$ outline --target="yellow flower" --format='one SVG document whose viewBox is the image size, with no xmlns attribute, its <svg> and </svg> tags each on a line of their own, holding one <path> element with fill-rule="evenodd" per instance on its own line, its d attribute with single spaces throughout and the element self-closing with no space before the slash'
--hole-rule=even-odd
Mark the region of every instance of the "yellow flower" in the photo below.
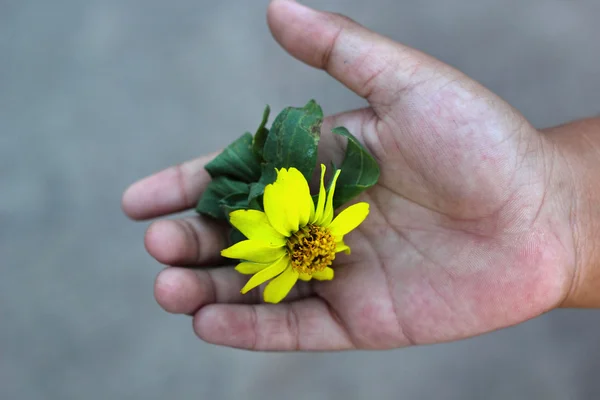
<svg viewBox="0 0 600 400">
<path fill-rule="evenodd" d="M 319 280 L 332 280 L 335 273 L 330 266 L 335 258 L 336 253 L 343 251 L 349 254 L 351 249 L 343 242 L 344 236 L 362 223 L 369 213 L 369 203 L 362 202 L 353 205 L 344 210 L 334 219 L 333 200 L 336 182 L 341 170 L 337 170 L 327 194 L 324 185 L 325 166 L 321 165 L 320 189 L 316 206 L 311 196 L 308 183 L 300 171 L 295 168 L 277 170 L 277 180 L 264 189 L 264 212 L 256 210 L 238 210 L 230 213 L 230 223 L 248 238 L 222 251 L 222 256 L 243 261 L 235 269 L 242 274 L 253 275 L 241 290 L 243 294 L 271 279 L 264 291 L 264 302 L 277 303 L 284 299 L 298 280 L 308 281 L 313 278 Z"/>
</svg>

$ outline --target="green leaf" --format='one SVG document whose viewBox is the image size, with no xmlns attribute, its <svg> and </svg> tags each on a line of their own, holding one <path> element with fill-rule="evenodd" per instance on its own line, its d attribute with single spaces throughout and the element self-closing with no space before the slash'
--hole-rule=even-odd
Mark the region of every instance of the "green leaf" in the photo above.
<svg viewBox="0 0 600 400">
<path fill-rule="evenodd" d="M 253 137 L 251 133 L 247 132 L 227 147 L 214 159 L 204 167 L 213 178 L 225 176 L 248 183 L 258 180 L 261 172 L 260 163 L 252 149 Z"/>
<path fill-rule="evenodd" d="M 266 105 L 261 123 L 258 128 L 255 134 L 252 147 L 254 152 L 260 160 L 263 160 L 263 150 L 267 137 L 269 130 L 265 127 L 270 113 L 270 106 Z"/>
<path fill-rule="evenodd" d="M 237 243 L 247 239 L 240 231 L 235 228 L 231 228 L 230 230 L 229 237 L 229 245 L 231 246 Z"/>
<path fill-rule="evenodd" d="M 264 191 L 266 185 L 265 185 L 260 182 L 255 182 L 250 185 L 250 189 L 249 193 L 248 202 L 257 201 L 259 197 L 263 195 Z"/>
<path fill-rule="evenodd" d="M 223 198 L 219 202 L 224 214 L 225 218 L 229 221 L 229 214 L 233 211 L 243 209 L 248 209 L 248 191 L 245 192 L 233 193 Z"/>
<path fill-rule="evenodd" d="M 248 200 L 250 203 L 260 198 L 264 194 L 264 190 L 267 185 L 275 182 L 277 175 L 275 168 L 272 164 L 263 164 L 261 177 L 258 182 L 252 183 L 250 186 L 250 190 Z"/>
<path fill-rule="evenodd" d="M 248 209 L 252 209 L 261 211 L 265 211 L 264 210 L 262 206 L 262 202 L 258 202 L 260 201 L 258 199 L 254 199 L 248 202 Z"/>
<path fill-rule="evenodd" d="M 222 199 L 220 203 L 226 218 L 228 222 L 230 221 L 229 217 L 230 213 L 236 210 L 253 208 L 248 203 L 248 193 L 246 192 L 244 193 L 234 193 Z M 231 225 L 229 235 L 230 246 L 239 242 L 239 241 L 246 240 L 246 237 L 238 230 Z"/>
<path fill-rule="evenodd" d="M 320 131 L 323 119 L 323 113 L 321 107 L 312 99 L 302 108 L 287 107 L 277 116 L 266 139 L 263 151 L 264 160 L 276 168 L 284 168 L 295 167 L 304 175 L 307 180 L 311 180 L 317 157 L 317 148 L 320 137 Z"/>
<path fill-rule="evenodd" d="M 249 191 L 249 185 L 246 183 L 234 180 L 225 176 L 218 176 L 211 181 L 204 192 L 197 205 L 196 211 L 201 214 L 208 215 L 214 218 L 221 219 L 227 219 L 222 205 L 222 201 L 230 196 L 234 194 L 244 194 L 246 197 L 246 202 Z"/>
<path fill-rule="evenodd" d="M 344 127 L 337 127 L 332 130 L 333 133 L 341 135 L 347 138 L 348 142 L 344 160 L 341 166 L 341 172 L 337 182 L 333 202 L 334 208 L 338 208 L 364 191 L 377 183 L 380 175 L 380 169 L 378 163 L 357 139 Z"/>
</svg>

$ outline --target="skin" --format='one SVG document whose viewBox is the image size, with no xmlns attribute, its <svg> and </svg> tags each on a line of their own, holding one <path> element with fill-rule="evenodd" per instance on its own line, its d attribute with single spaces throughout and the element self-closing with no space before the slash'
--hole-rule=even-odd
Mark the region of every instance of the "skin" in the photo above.
<svg viewBox="0 0 600 400">
<path fill-rule="evenodd" d="M 259 289 L 243 296 L 238 292 L 248 278 L 227 267 L 211 269 L 188 268 L 226 263 L 218 254 L 227 244 L 223 226 L 199 216 L 151 223 L 144 240 L 149 254 L 168 267 L 158 274 L 154 293 L 159 304 L 169 313 L 193 315 L 193 329 L 202 340 L 215 344 L 254 350 L 315 350 L 386 349 L 459 340 L 517 324 L 559 307 L 596 307 L 600 302 L 597 289 L 599 278 L 593 241 L 599 214 L 590 206 L 595 198 L 592 171 L 599 156 L 594 143 L 600 144 L 600 121 L 580 121 L 543 131 L 533 128 L 517 110 L 481 85 L 442 62 L 368 30 L 343 16 L 316 11 L 288 0 L 274 0 L 268 8 L 268 23 L 277 42 L 294 57 L 325 72 L 368 101 L 371 107 L 328 117 L 323 126 L 320 158 L 326 162 L 343 158 L 344 142 L 330 133 L 331 127 L 343 125 L 353 132 L 377 159 L 381 167 L 381 182 L 356 200 L 370 202 L 371 212 L 365 223 L 346 237 L 353 254 L 336 257 L 334 281 L 300 283 L 281 305 L 261 304 Z M 192 208 L 210 179 L 203 167 L 213 154 L 172 167 L 133 184 L 123 195 L 123 210 L 134 220 L 160 217 Z"/>
</svg>

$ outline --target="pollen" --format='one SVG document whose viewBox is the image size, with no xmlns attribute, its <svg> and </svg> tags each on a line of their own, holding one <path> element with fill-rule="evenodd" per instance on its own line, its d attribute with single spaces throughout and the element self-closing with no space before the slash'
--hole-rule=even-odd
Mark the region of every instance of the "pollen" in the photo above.
<svg viewBox="0 0 600 400">
<path fill-rule="evenodd" d="M 310 274 L 321 271 L 330 266 L 335 258 L 336 250 L 336 244 L 334 236 L 330 233 L 329 229 L 321 226 L 311 224 L 303 227 L 287 239 L 287 249 L 291 262 L 292 268 L 299 273 L 306 274 Z"/>
</svg>

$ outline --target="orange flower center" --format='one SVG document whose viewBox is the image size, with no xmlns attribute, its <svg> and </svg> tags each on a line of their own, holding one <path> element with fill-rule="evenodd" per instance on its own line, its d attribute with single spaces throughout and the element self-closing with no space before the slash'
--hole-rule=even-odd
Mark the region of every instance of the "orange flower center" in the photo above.
<svg viewBox="0 0 600 400">
<path fill-rule="evenodd" d="M 288 238 L 287 245 L 288 252 L 293 269 L 299 273 L 308 274 L 324 270 L 326 267 L 330 266 L 335 258 L 335 254 L 336 246 L 335 239 L 327 228 L 315 225 L 307 225 Z"/>
</svg>

